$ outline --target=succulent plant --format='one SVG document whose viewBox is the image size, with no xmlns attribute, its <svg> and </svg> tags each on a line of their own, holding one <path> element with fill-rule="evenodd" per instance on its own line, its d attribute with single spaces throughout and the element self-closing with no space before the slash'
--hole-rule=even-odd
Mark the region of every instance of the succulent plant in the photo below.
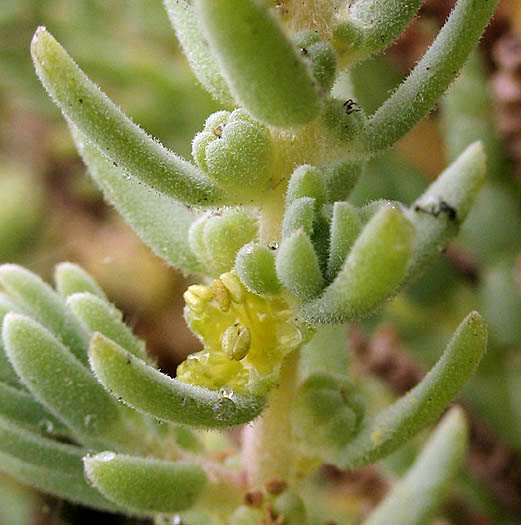
<svg viewBox="0 0 521 525">
<path fill-rule="evenodd" d="M 25 483 L 71 501 L 112 512 L 153 518 L 157 523 L 284 524 L 324 523 L 328 516 L 318 516 L 302 487 L 322 462 L 350 469 L 368 466 L 390 455 L 441 417 L 477 368 L 487 346 L 487 322 L 474 310 L 463 319 L 437 362 L 418 385 L 379 412 L 366 408 L 366 391 L 348 367 L 348 348 L 344 323 L 372 316 L 424 272 L 462 228 L 472 238 L 467 222 L 485 179 L 485 146 L 469 133 L 454 150 L 453 163 L 410 205 L 384 199 L 358 207 L 348 200 L 368 162 L 394 145 L 423 118 L 457 77 L 493 15 L 498 0 L 459 0 L 429 50 L 399 87 L 369 116 L 356 101 L 351 76 L 356 65 L 381 52 L 398 37 L 420 9 L 421 1 L 360 0 L 356 2 L 276 0 L 164 0 L 165 8 L 198 81 L 227 108 L 210 115 L 192 143 L 193 162 L 182 158 L 140 129 L 92 82 L 44 27 L 37 29 L 30 48 L 38 77 L 64 116 L 80 154 L 99 188 L 146 244 L 168 264 L 200 280 L 185 291 L 185 320 L 204 347 L 180 365 L 174 378 L 162 372 L 93 278 L 74 263 L 57 265 L 54 290 L 30 271 L 14 265 L 0 266 L 2 334 L 0 356 L 0 469 Z M 426 523 L 434 515 L 465 457 L 467 426 L 461 409 L 448 412 L 409 471 L 369 517 L 366 523 Z M 240 444 L 231 441 L 225 429 L 245 423 Z M 489 269 L 489 280 L 510 280 L 500 264 Z M 517 340 L 512 320 L 500 333 Z M 498 286 L 482 292 L 495 306 Z M 211 451 L 216 447 L 227 452 L 225 461 L 217 461 Z"/>
</svg>

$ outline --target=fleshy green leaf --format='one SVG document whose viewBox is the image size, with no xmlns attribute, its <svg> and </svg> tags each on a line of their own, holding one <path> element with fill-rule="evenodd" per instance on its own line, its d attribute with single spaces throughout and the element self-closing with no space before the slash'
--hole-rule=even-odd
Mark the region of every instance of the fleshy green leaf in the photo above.
<svg viewBox="0 0 521 525">
<path fill-rule="evenodd" d="M 471 312 L 459 326 L 441 358 L 420 383 L 388 408 L 364 423 L 360 432 L 352 441 L 327 460 L 342 468 L 357 468 L 374 462 L 391 453 L 421 430 L 435 421 L 446 407 L 453 400 L 476 369 L 486 349 L 487 341 L 487 324 L 477 312 Z"/>
<path fill-rule="evenodd" d="M 360 232 L 362 228 L 362 224 L 357 211 L 353 206 L 346 202 L 335 202 L 333 209 L 333 214 L 331 223 L 330 246 L 327 272 L 327 276 L 331 281 L 335 277 L 340 270 L 349 252 Z"/>
<path fill-rule="evenodd" d="M 87 363 L 88 334 L 67 308 L 63 300 L 51 287 L 30 271 L 17 265 L 5 264 L 0 267 L 0 283 L 4 288 L 16 301 L 22 305 L 24 310 L 34 317 L 44 325 L 69 348 L 73 355 L 83 363 Z"/>
<path fill-rule="evenodd" d="M 172 513 L 190 508 L 204 488 L 207 481 L 206 475 L 201 467 L 187 463 L 162 461 L 150 458 L 142 458 L 122 455 L 107 451 L 93 456 L 86 456 L 84 460 L 85 472 L 88 478 L 97 489 L 110 500 L 122 506 L 140 513 Z"/>
<path fill-rule="evenodd" d="M 14 422 L 21 424 L 34 426 L 40 431 L 49 434 L 57 434 L 66 435 L 70 433 L 67 429 L 55 416 L 50 413 L 28 393 L 8 385 L 4 383 L 0 382 L 0 415 L 6 417 Z"/>
<path fill-rule="evenodd" d="M 223 427 L 236 425 L 248 422 L 257 416 L 263 408 L 264 399 L 256 397 L 247 397 L 235 395 L 228 397 L 223 393 L 185 384 L 169 377 L 131 355 L 112 341 L 98 333 L 93 336 L 89 353 L 91 365 L 99 381 L 116 396 L 137 410 L 163 421 L 180 423 L 202 427 Z"/>
<path fill-rule="evenodd" d="M 321 272 L 317 255 L 310 240 L 302 230 L 298 230 L 289 237 L 283 240 L 277 254 L 276 261 L 276 268 L 277 276 L 286 288 L 293 294 L 298 297 L 308 299 L 318 295 L 324 286 L 324 280 Z"/>
<path fill-rule="evenodd" d="M 359 430 L 364 414 L 364 408 L 352 382 L 347 377 L 334 373 L 313 373 L 300 386 L 297 392 L 291 416 L 295 434 L 311 455 L 315 455 L 318 450 L 336 450 L 350 442 Z"/>
<path fill-rule="evenodd" d="M 0 416 L 0 452 L 11 456 L 35 466 L 59 471 L 65 474 L 73 474 L 82 475 L 82 458 L 87 451 L 79 447 L 58 442 L 25 429 L 18 425 Z"/>
<path fill-rule="evenodd" d="M 334 43 L 340 55 L 343 64 L 352 64 L 366 58 L 372 54 L 382 50 L 395 40 L 411 21 L 421 5 L 422 0 L 410 0 L 406 2 L 399 0 L 358 0 L 348 10 L 348 19 L 338 24 L 334 29 Z"/>
<path fill-rule="evenodd" d="M 251 243 L 244 246 L 238 253 L 235 262 L 235 268 L 243 284 L 251 291 L 260 295 L 273 295 L 280 292 L 280 283 L 277 277 L 275 267 L 275 257 L 273 251 L 266 246 L 256 243 Z"/>
<path fill-rule="evenodd" d="M 228 120 L 219 124 L 217 128 L 209 129 L 198 135 L 194 141 L 194 149 L 197 155 L 198 163 L 207 170 L 208 175 L 217 185 L 225 190 L 231 202 L 240 203 L 250 203 L 256 201 L 262 201 L 263 195 L 270 186 L 273 167 L 273 148 L 271 136 L 267 127 L 256 121 L 241 108 L 231 113 Z M 202 134 L 203 142 L 196 142 Z M 207 141 L 208 136 L 212 139 Z M 207 120 L 206 129 L 209 123 Z"/>
<path fill-rule="evenodd" d="M 20 389 L 25 388 L 20 381 L 18 376 L 10 363 L 5 351 L 2 340 L 0 338 L 0 381 L 10 386 Z M 10 312 L 23 313 L 27 313 L 19 304 L 3 293 L 0 293 L 0 334 L 1 336 L 2 325 L 4 317 Z"/>
<path fill-rule="evenodd" d="M 103 192 L 106 199 L 112 204 L 141 239 L 160 257 L 170 264 L 186 273 L 201 272 L 202 266 L 192 252 L 188 240 L 188 231 L 194 220 L 194 213 L 184 206 L 170 197 L 152 190 L 133 179 L 124 176 L 124 171 L 99 152 L 70 121 L 69 126 L 77 148 L 89 170 L 90 175 Z"/>
<path fill-rule="evenodd" d="M 68 262 L 64 262 L 57 265 L 55 269 L 54 279 L 56 285 L 56 289 L 63 299 L 65 299 L 72 294 L 86 292 L 93 294 L 106 301 L 107 297 L 97 282 L 82 268 L 75 264 Z"/>
<path fill-rule="evenodd" d="M 301 310 L 307 320 L 313 323 L 339 323 L 368 315 L 392 295 L 403 278 L 405 274 L 411 253 L 414 231 L 410 223 L 400 210 L 390 205 L 386 205 L 376 213 L 361 232 L 343 266 L 335 279 L 318 299 L 304 304 Z"/>
<path fill-rule="evenodd" d="M 327 194 L 327 200 L 330 202 L 343 201 L 348 198 L 361 176 L 365 167 L 365 162 L 343 161 L 320 167 L 320 171 L 324 174 Z"/>
<path fill-rule="evenodd" d="M 202 236 L 198 246 L 204 250 L 204 254 L 201 254 L 201 260 L 205 261 L 211 274 L 217 276 L 233 269 L 236 256 L 240 248 L 247 243 L 256 239 L 258 231 L 258 223 L 257 218 L 249 212 L 240 208 L 228 208 L 217 214 L 209 212 L 201 232 Z M 197 245 L 193 245 L 195 251 Z"/>
<path fill-rule="evenodd" d="M 371 154 L 387 148 L 396 142 L 430 111 L 436 101 L 445 91 L 458 74 L 472 50 L 474 49 L 497 6 L 499 0 L 459 0 L 447 21 L 430 48 L 408 77 L 368 121 L 360 138 L 360 142 L 364 151 Z"/>
<path fill-rule="evenodd" d="M 486 160 L 482 143 L 478 142 L 468 147 L 427 189 L 423 195 L 412 204 L 406 215 L 413 224 L 416 231 L 416 236 L 413 243 L 413 252 L 407 272 L 407 281 L 418 274 L 445 246 L 450 238 L 456 235 L 460 226 L 468 214 L 482 186 L 486 173 Z"/>
<path fill-rule="evenodd" d="M 78 318 L 81 320 L 88 329 L 90 333 L 99 332 L 116 342 L 130 353 L 141 359 L 147 360 L 147 356 L 144 342 L 136 337 L 131 330 L 122 320 L 122 313 L 109 303 L 90 293 L 78 293 L 70 296 L 67 301 L 67 304 Z"/>
<path fill-rule="evenodd" d="M 309 165 L 301 165 L 293 173 L 288 184 L 286 199 L 286 207 L 289 207 L 294 201 L 303 197 L 308 197 L 314 199 L 318 210 L 326 201 L 326 187 L 321 168 L 317 168 Z"/>
<path fill-rule="evenodd" d="M 320 36 L 318 35 L 318 31 L 308 30 L 299 32 L 295 36 L 295 42 L 301 51 L 301 55 L 305 61 L 309 63 L 312 74 L 319 87 L 321 95 L 327 95 L 331 89 L 336 75 L 336 65 L 337 67 L 336 53 L 330 44 L 320 40 Z"/>
<path fill-rule="evenodd" d="M 351 100 L 345 101 L 334 99 L 330 99 L 324 112 L 321 119 L 323 123 L 330 131 L 338 141 L 346 143 L 352 142 L 364 129 L 366 121 L 366 115 L 362 108 L 355 106 L 356 110 L 349 109 L 346 105 Z M 349 163 L 342 163 L 337 166 L 349 166 Z"/>
<path fill-rule="evenodd" d="M 453 408 L 443 419 L 407 474 L 392 490 L 370 515 L 363 525 L 386 525 L 390 523 L 398 523 L 402 525 L 419 525 L 431 523 L 438 508 L 446 496 L 456 475 L 460 469 L 465 458 L 467 443 L 467 428 L 465 418 L 461 409 Z"/>
<path fill-rule="evenodd" d="M 41 26 L 36 32 L 31 45 L 31 51 L 36 71 L 41 81 L 64 115 L 74 123 L 90 142 L 128 175 L 158 191 L 188 204 L 209 205 L 220 201 L 222 197 L 220 190 L 212 183 L 193 165 L 177 156 L 145 133 L 127 117 L 90 81 L 56 40 Z"/>
<path fill-rule="evenodd" d="M 203 86 L 212 96 L 226 105 L 235 105 L 232 96 L 208 44 L 201 32 L 200 26 L 191 1 L 183 0 L 164 0 L 164 4 L 170 20 L 192 69 Z"/>
<path fill-rule="evenodd" d="M 282 229 L 283 238 L 286 238 L 290 236 L 296 231 L 300 229 L 309 237 L 311 237 L 313 230 L 313 224 L 316 204 L 315 199 L 308 197 L 302 197 L 293 201 L 287 208 L 284 214 Z"/>
<path fill-rule="evenodd" d="M 121 508 L 109 502 L 96 490 L 86 483 L 83 471 L 83 463 L 82 458 L 87 450 L 71 445 L 58 443 L 23 429 L 17 425 L 0 417 L 0 470 L 9 474 L 23 483 L 62 498 L 91 507 L 116 512 L 121 512 Z"/>
<path fill-rule="evenodd" d="M 75 476 L 67 473 L 63 473 L 56 469 L 49 469 L 38 467 L 26 462 L 21 461 L 14 457 L 0 452 L 0 470 L 8 474 L 22 483 L 35 488 L 43 492 L 49 493 L 72 502 L 93 508 L 116 513 L 125 512 L 122 508 L 117 506 L 110 502 L 96 490 L 88 485 L 85 480 L 83 474 Z"/>
<path fill-rule="evenodd" d="M 298 54 L 297 46 L 288 40 L 276 21 L 265 7 L 260 5 L 254 0 L 197 0 L 196 4 L 203 29 L 215 54 L 232 93 L 245 109 L 262 122 L 278 126 L 291 126 L 303 124 L 313 119 L 318 113 L 320 106 L 313 78 L 307 66 Z"/>
<path fill-rule="evenodd" d="M 17 314 L 9 313 L 4 320 L 3 331 L 3 339 L 7 354 L 17 373 L 36 399 L 44 405 L 47 409 L 70 427 L 74 434 L 91 443 L 98 445 L 103 441 L 103 435 L 108 433 L 110 429 L 118 424 L 119 416 L 117 405 L 87 369 L 45 328 L 30 318 Z"/>
</svg>

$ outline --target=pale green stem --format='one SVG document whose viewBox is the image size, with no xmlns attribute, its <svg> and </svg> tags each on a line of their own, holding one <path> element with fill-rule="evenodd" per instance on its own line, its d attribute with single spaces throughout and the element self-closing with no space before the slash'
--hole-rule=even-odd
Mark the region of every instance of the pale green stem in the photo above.
<svg viewBox="0 0 521 525">
<path fill-rule="evenodd" d="M 260 240 L 266 244 L 277 242 L 276 243 L 280 242 L 282 222 L 284 210 L 284 185 L 281 189 L 277 188 L 263 203 L 261 212 L 260 229 Z"/>
<path fill-rule="evenodd" d="M 268 399 L 267 407 L 259 418 L 245 428 L 243 436 L 243 454 L 249 485 L 253 487 L 259 487 L 267 481 L 276 478 L 291 481 L 294 471 L 294 448 L 289 415 L 295 393 L 299 353 L 298 349 L 286 358 L 281 367 L 279 387 L 271 392 Z"/>
</svg>

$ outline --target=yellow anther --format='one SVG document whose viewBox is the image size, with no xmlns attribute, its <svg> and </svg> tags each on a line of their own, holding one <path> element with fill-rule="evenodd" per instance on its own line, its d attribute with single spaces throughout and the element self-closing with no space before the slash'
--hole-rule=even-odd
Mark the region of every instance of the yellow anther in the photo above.
<svg viewBox="0 0 521 525">
<path fill-rule="evenodd" d="M 188 291 L 191 291 L 194 295 L 198 296 L 201 300 L 206 301 L 210 301 L 213 297 L 213 292 L 208 286 L 199 284 L 197 285 L 192 285 L 188 287 Z"/>
<path fill-rule="evenodd" d="M 202 312 L 207 302 L 212 299 L 213 295 L 212 291 L 209 287 L 202 285 L 191 285 L 186 291 L 183 295 L 185 302 L 190 308 L 196 312 Z"/>
<path fill-rule="evenodd" d="M 236 274 L 228 272 L 221 275 L 220 278 L 221 281 L 231 294 L 232 299 L 236 302 L 240 302 L 243 296 L 244 289 L 242 284 Z"/>
<path fill-rule="evenodd" d="M 240 325 L 234 325 L 227 328 L 223 334 L 221 342 L 223 350 L 227 355 L 229 359 L 239 361 L 247 355 L 251 345 L 251 334 L 249 329 Z"/>
<path fill-rule="evenodd" d="M 220 279 L 217 279 L 212 282 L 210 287 L 213 293 L 213 297 L 221 311 L 226 312 L 228 311 L 231 305 L 231 297 L 230 293 L 223 283 Z"/>
</svg>

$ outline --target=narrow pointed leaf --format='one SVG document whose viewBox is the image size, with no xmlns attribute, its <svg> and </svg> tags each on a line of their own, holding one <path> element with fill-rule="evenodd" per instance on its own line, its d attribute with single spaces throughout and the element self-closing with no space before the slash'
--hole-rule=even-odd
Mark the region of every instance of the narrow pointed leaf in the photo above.
<svg viewBox="0 0 521 525">
<path fill-rule="evenodd" d="M 318 114 L 320 107 L 318 96 L 311 73 L 307 66 L 298 54 L 297 46 L 287 39 L 282 29 L 266 7 L 260 5 L 254 0 L 197 0 L 196 4 L 203 29 L 214 52 L 232 93 L 245 109 L 260 121 L 277 126 L 291 126 L 303 124 L 310 121 Z"/>
<path fill-rule="evenodd" d="M 222 75 L 215 58 L 212 54 L 210 48 L 201 31 L 199 22 L 194 9 L 193 2 L 186 0 L 164 0 L 164 4 L 168 14 L 169 18 L 191 67 L 197 77 L 203 86 L 212 96 L 226 105 L 233 106 L 234 102 L 228 87 Z"/>
<path fill-rule="evenodd" d="M 112 305 L 96 296 L 89 293 L 79 293 L 70 296 L 67 301 L 67 304 L 78 318 L 83 322 L 91 334 L 95 332 L 99 332 L 113 340 L 121 346 L 127 351 L 140 359 L 147 360 L 148 358 L 145 347 L 145 343 L 134 335 L 131 330 L 122 320 L 122 314 Z"/>
<path fill-rule="evenodd" d="M 31 394 L 0 382 L 0 415 L 5 417 L 16 423 L 34 426 L 38 431 L 50 434 L 58 434 L 65 435 L 69 434 L 67 427 L 33 398 Z"/>
<path fill-rule="evenodd" d="M 437 99 L 441 96 L 456 77 L 479 40 L 498 4 L 498 0 L 459 0 L 447 21 L 430 48 L 408 77 L 368 121 L 359 141 L 364 151 L 372 154 L 391 146 L 403 136 L 422 118 L 431 110 Z"/>
<path fill-rule="evenodd" d="M 293 294 L 298 297 L 306 299 L 314 297 L 320 293 L 325 283 L 321 272 L 318 258 L 316 253 L 310 240 L 302 230 L 298 230 L 282 242 L 277 254 L 276 263 L 276 270 L 278 278 L 287 289 Z"/>
<path fill-rule="evenodd" d="M 362 228 L 362 224 L 359 216 L 355 208 L 347 202 L 335 202 L 333 209 L 333 214 L 331 223 L 330 246 L 327 273 L 327 277 L 332 280 L 341 268 L 349 252 L 360 232 Z"/>
<path fill-rule="evenodd" d="M 421 4 L 423 0 L 412 0 L 405 2 L 393 0 L 358 0 L 348 11 L 348 19 L 340 23 L 334 30 L 335 45 L 340 54 L 344 64 L 352 64 L 384 49 L 398 37 L 413 18 Z"/>
<path fill-rule="evenodd" d="M 467 427 L 464 415 L 461 409 L 453 408 L 443 419 L 407 474 L 392 490 L 370 515 L 363 525 L 386 525 L 390 523 L 398 523 L 402 525 L 423 525 L 431 522 L 451 487 L 451 483 L 462 466 L 467 446 Z"/>
<path fill-rule="evenodd" d="M 130 354 L 112 341 L 98 333 L 93 336 L 89 353 L 91 365 L 99 381 L 116 396 L 137 410 L 163 421 L 187 424 L 199 427 L 225 427 L 245 423 L 255 418 L 263 408 L 264 402 L 263 398 L 238 396 L 226 397 L 217 392 L 179 382 L 158 371 Z"/>
<path fill-rule="evenodd" d="M 94 456 L 88 456 L 84 458 L 85 472 L 89 480 L 102 494 L 115 503 L 141 513 L 172 513 L 190 508 L 204 488 L 207 481 L 206 475 L 202 468 L 196 465 L 178 462 L 170 462 L 115 454 L 107 451 Z"/>
<path fill-rule="evenodd" d="M 86 292 L 93 294 L 106 301 L 107 297 L 95 279 L 91 276 L 81 267 L 73 263 L 68 262 L 64 262 L 56 265 L 54 277 L 57 291 L 64 300 L 72 294 Z"/>
<path fill-rule="evenodd" d="M 62 111 L 97 148 L 128 175 L 156 190 L 185 203 L 207 205 L 218 202 L 222 196 L 220 190 L 212 183 L 193 165 L 177 156 L 149 136 L 120 111 L 87 77 L 79 68 L 58 42 L 41 26 L 36 32 L 31 45 L 31 51 L 37 74 L 52 98 Z"/>
<path fill-rule="evenodd" d="M 7 354 L 17 373 L 36 399 L 40 402 L 52 413 L 67 425 L 75 435 L 95 445 L 103 442 L 102 435 L 109 433 L 110 429 L 118 424 L 119 416 L 117 405 L 109 395 L 86 368 L 45 328 L 30 318 L 17 314 L 9 313 L 4 320 L 3 338 Z"/>
<path fill-rule="evenodd" d="M 461 225 L 472 207 L 483 184 L 486 173 L 486 159 L 482 143 L 476 142 L 468 147 L 427 189 L 425 193 L 410 207 L 406 214 L 415 227 L 416 235 L 413 245 L 413 252 L 407 272 L 406 280 L 413 278 L 445 247 L 449 239 L 457 234 Z"/>
<path fill-rule="evenodd" d="M 405 274 L 411 253 L 414 231 L 410 223 L 400 210 L 390 205 L 386 205 L 376 213 L 365 227 L 353 246 L 350 253 L 338 275 L 319 298 L 303 305 L 302 310 L 305 317 L 312 323 L 340 323 L 352 319 L 366 316 L 392 296 Z"/>
<path fill-rule="evenodd" d="M 124 171 L 99 152 L 72 123 L 68 123 L 78 150 L 89 170 L 90 175 L 103 192 L 105 197 L 117 210 L 136 233 L 157 255 L 170 264 L 186 273 L 201 272 L 203 268 L 190 248 L 188 240 L 188 231 L 195 218 L 194 213 L 185 206 L 164 194 L 154 191 L 135 180 L 124 176 Z"/>
<path fill-rule="evenodd" d="M 10 264 L 0 266 L 0 282 L 6 291 L 22 305 L 24 310 L 44 325 L 69 348 L 73 355 L 83 363 L 87 363 L 88 334 L 67 308 L 64 302 L 53 289 L 36 275 L 22 267 Z"/>
<path fill-rule="evenodd" d="M 487 340 L 487 330 L 486 323 L 477 312 L 471 312 L 459 326 L 442 356 L 437 363 L 418 385 L 389 407 L 365 423 L 360 432 L 351 442 L 329 459 L 333 463 L 342 468 L 356 468 L 373 463 L 391 453 L 424 428 L 433 423 L 459 392 L 474 372 L 486 350 Z"/>
</svg>

